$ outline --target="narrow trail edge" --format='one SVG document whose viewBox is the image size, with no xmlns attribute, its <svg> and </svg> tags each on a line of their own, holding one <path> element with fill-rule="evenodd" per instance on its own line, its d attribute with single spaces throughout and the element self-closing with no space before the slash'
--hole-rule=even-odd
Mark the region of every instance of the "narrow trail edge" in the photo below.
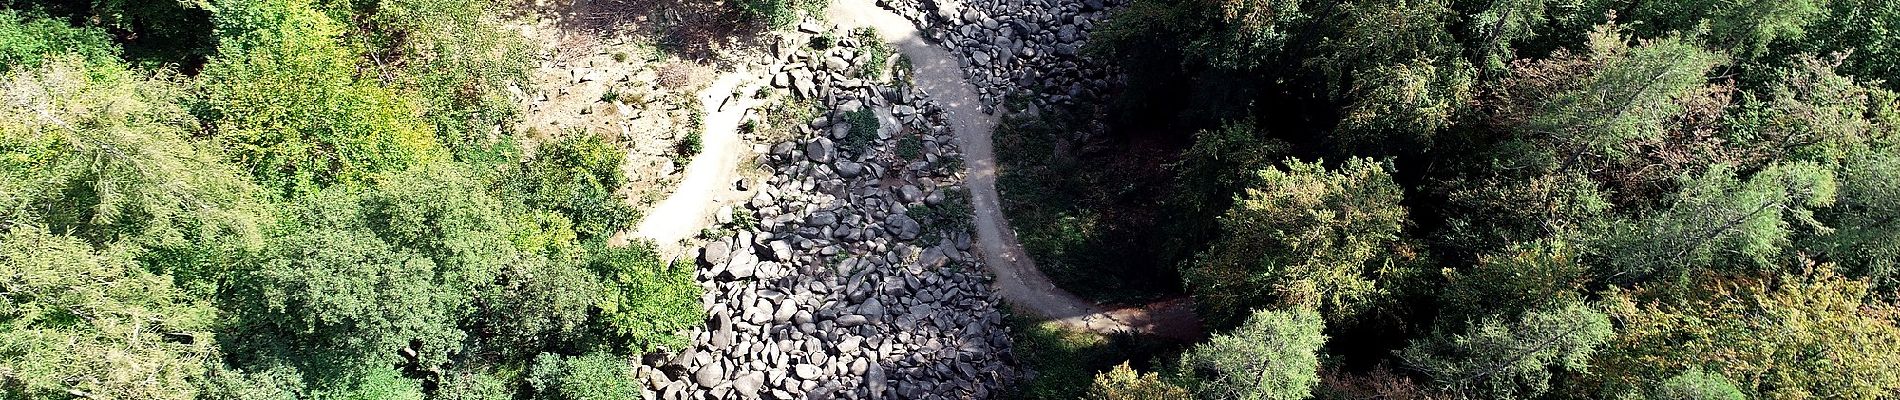
<svg viewBox="0 0 1900 400">
<path fill-rule="evenodd" d="M 1049 319 L 1068 329 L 1108 334 L 1123 332 L 1143 333 L 1188 340 L 1195 340 L 1201 335 L 1200 324 L 1193 311 L 1193 303 L 1184 298 L 1174 298 L 1143 305 L 1110 309 L 1083 299 L 1055 285 L 1041 272 L 1023 249 L 1002 211 L 996 186 L 997 166 L 993 151 L 992 132 L 998 121 L 997 117 L 984 112 L 973 87 L 965 78 L 957 58 L 944 48 L 926 41 L 911 21 L 868 0 L 832 0 L 827 10 L 828 19 L 846 29 L 870 27 L 912 62 L 915 85 L 943 107 L 965 154 L 979 257 L 989 266 L 995 276 L 994 285 L 1004 298 L 1018 309 Z"/>
</svg>

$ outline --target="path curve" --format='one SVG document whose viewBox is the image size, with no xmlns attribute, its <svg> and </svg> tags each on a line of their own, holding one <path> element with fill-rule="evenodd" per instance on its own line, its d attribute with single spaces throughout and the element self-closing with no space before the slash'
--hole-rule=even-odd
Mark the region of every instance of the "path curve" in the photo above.
<svg viewBox="0 0 1900 400">
<path fill-rule="evenodd" d="M 758 100 L 747 96 L 733 96 L 734 92 L 749 93 L 761 85 L 756 82 L 746 82 L 754 78 L 749 70 L 742 67 L 737 71 L 723 74 L 698 94 L 702 115 L 701 151 L 690 160 L 684 171 L 684 177 L 668 197 L 646 211 L 635 230 L 616 235 L 610 243 L 625 244 L 629 237 L 652 240 L 665 253 L 678 253 L 675 248 L 681 241 L 693 237 L 712 222 L 712 212 L 719 204 L 719 199 L 732 190 L 742 155 L 747 148 L 739 136 L 738 128 L 748 109 L 757 105 Z"/>
<path fill-rule="evenodd" d="M 951 126 L 960 140 L 969 174 L 967 180 L 973 205 L 978 254 L 994 273 L 996 289 L 1014 306 L 1057 322 L 1066 328 L 1108 334 L 1124 331 L 1193 340 L 1201 335 L 1199 322 L 1194 316 L 1192 303 L 1181 297 L 1139 306 L 1109 309 L 1083 299 L 1054 285 L 1036 266 L 1023 249 L 1001 210 L 996 184 L 997 170 L 991 134 L 999 119 L 984 112 L 974 87 L 965 79 L 957 58 L 944 48 L 926 41 L 911 21 L 868 0 L 833 0 L 827 11 L 829 20 L 845 28 L 872 27 L 913 64 L 915 85 L 944 108 Z"/>
</svg>

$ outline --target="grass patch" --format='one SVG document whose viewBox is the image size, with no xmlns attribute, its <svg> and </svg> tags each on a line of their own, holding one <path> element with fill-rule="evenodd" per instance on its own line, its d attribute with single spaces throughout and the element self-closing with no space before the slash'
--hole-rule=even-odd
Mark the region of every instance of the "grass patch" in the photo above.
<svg viewBox="0 0 1900 400">
<path fill-rule="evenodd" d="M 915 135 L 904 135 L 897 144 L 895 151 L 897 156 L 905 160 L 915 161 L 922 158 L 922 141 Z"/>
<path fill-rule="evenodd" d="M 859 42 L 861 51 L 866 51 L 869 60 L 856 71 L 857 77 L 875 80 L 882 79 L 886 73 L 887 65 L 894 50 L 889 44 L 885 43 L 877 33 L 874 28 L 856 28 L 849 34 Z"/>
<path fill-rule="evenodd" d="M 870 144 L 877 139 L 878 123 L 876 113 L 867 107 L 845 114 L 844 122 L 849 125 L 849 131 L 846 137 L 840 142 L 840 148 L 850 152 L 855 155 L 868 150 Z"/>
<path fill-rule="evenodd" d="M 1011 328 L 1014 350 L 1026 369 L 1035 371 L 1036 376 L 1017 385 L 1013 398 L 1025 400 L 1071 400 L 1081 398 L 1100 369 L 1097 365 L 1116 357 L 1109 353 L 1109 341 L 1107 337 L 1092 333 L 1066 331 L 1052 322 L 1039 322 L 1009 310 L 1006 319 Z"/>
<path fill-rule="evenodd" d="M 928 244 L 938 242 L 946 232 L 967 231 L 973 227 L 973 211 L 969 192 L 964 189 L 947 189 L 940 192 L 945 197 L 938 205 L 916 205 L 909 208 L 906 214 L 918 220 L 926 229 L 920 236 L 921 242 Z"/>
<path fill-rule="evenodd" d="M 1005 322 L 1009 325 L 1015 353 L 1025 368 L 1036 372 L 1035 378 L 1020 382 L 1012 392 L 998 398 L 1028 400 L 1073 400 L 1083 398 L 1096 375 L 1124 362 L 1144 371 L 1155 371 L 1157 365 L 1167 365 L 1190 344 L 1125 334 L 1105 335 L 1067 330 L 1052 322 L 1044 322 L 1031 316 L 1020 313 L 1005 306 Z"/>
</svg>

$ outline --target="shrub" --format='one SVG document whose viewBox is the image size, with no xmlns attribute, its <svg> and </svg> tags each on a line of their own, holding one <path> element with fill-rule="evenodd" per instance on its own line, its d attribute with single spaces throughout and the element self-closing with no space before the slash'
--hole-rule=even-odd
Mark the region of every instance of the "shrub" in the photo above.
<svg viewBox="0 0 1900 400">
<path fill-rule="evenodd" d="M 1663 381 L 1650 398 L 1659 399 L 1705 400 L 1743 400 L 1747 398 L 1735 385 L 1726 378 L 1718 374 L 1712 374 L 1698 369 L 1687 371 Z"/>
<path fill-rule="evenodd" d="M 1186 399 L 1190 396 L 1185 389 L 1161 380 L 1155 372 L 1141 373 L 1131 367 L 1125 362 L 1108 371 L 1097 375 L 1085 398 L 1089 400 L 1141 400 Z"/>
<path fill-rule="evenodd" d="M 774 29 L 787 27 L 796 22 L 800 11 L 815 15 L 821 13 L 826 4 L 826 0 L 740 0 L 736 4 L 741 14 L 747 18 L 762 24 L 769 28 Z"/>
<path fill-rule="evenodd" d="M 1276 310 L 1255 311 L 1240 327 L 1229 333 L 1215 336 L 1185 353 L 1180 361 L 1180 369 L 1201 399 L 1215 399 L 1301 400 L 1310 396 L 1312 388 L 1318 381 L 1318 351 L 1327 339 L 1321 332 L 1325 325 L 1319 314 L 1309 309 L 1300 308 L 1286 311 Z"/>
<path fill-rule="evenodd" d="M 598 135 L 577 133 L 542 145 L 533 157 L 520 167 L 516 178 L 505 181 L 509 190 L 520 195 L 527 207 L 556 211 L 573 223 L 574 230 L 582 240 L 599 240 L 625 229 L 638 219 L 637 212 L 613 193 L 627 180 L 619 166 L 624 157 L 623 153 Z"/>
<path fill-rule="evenodd" d="M 217 314 L 208 302 L 190 298 L 172 285 L 170 279 L 147 272 L 121 251 L 93 252 L 88 244 L 74 238 L 53 235 L 32 226 L 0 231 L 0 262 L 5 268 L 0 280 L 0 347 L 7 356 L 0 358 L 0 371 L 7 371 L 0 385 L 0 397 L 21 398 L 193 399 L 199 389 L 194 381 L 205 372 L 203 360 L 217 356 L 209 330 Z"/>
<path fill-rule="evenodd" d="M 536 357 L 528 373 L 527 380 L 534 393 L 534 400 L 583 400 L 640 398 L 640 389 L 633 384 L 637 379 L 625 360 L 607 352 L 592 352 L 581 356 L 565 357 L 557 354 L 543 353 Z"/>
<path fill-rule="evenodd" d="M 199 79 L 204 96 L 198 111 L 217 128 L 213 131 L 235 159 L 245 164 L 260 182 L 285 194 L 307 193 L 337 183 L 361 185 L 380 172 L 397 170 L 443 157 L 444 152 L 427 123 L 419 118 L 418 104 L 372 79 L 359 79 L 356 50 L 338 43 L 344 27 L 303 0 L 220 1 L 217 18 L 222 54 L 208 64 Z"/>
<path fill-rule="evenodd" d="M 895 151 L 896 155 L 901 159 L 906 160 L 918 160 L 923 157 L 922 150 L 922 141 L 915 135 L 904 135 L 898 142 Z"/>
<path fill-rule="evenodd" d="M 589 266 L 603 277 L 607 293 L 596 306 L 600 310 L 598 319 L 615 343 L 624 343 L 627 349 L 636 352 L 646 352 L 661 348 L 680 349 L 687 343 L 680 333 L 703 320 L 699 299 L 700 287 L 693 281 L 691 268 L 665 264 L 659 259 L 656 251 L 648 243 L 637 243 L 626 247 L 591 246 Z"/>
<path fill-rule="evenodd" d="M 867 107 L 859 110 L 845 113 L 844 122 L 850 126 L 846 138 L 841 141 L 840 148 L 855 154 L 861 154 L 868 149 L 869 145 L 878 138 L 879 121 L 876 113 Z"/>
<path fill-rule="evenodd" d="M 883 78 L 888 67 L 889 61 L 894 49 L 880 37 L 875 29 L 866 27 L 853 30 L 850 35 L 858 41 L 860 50 L 867 53 L 867 61 L 857 70 L 856 75 L 862 78 L 877 80 Z"/>
<path fill-rule="evenodd" d="M 104 30 L 96 28 L 73 27 L 57 19 L 9 10 L 0 10 L 0 74 L 19 68 L 31 68 L 39 66 L 50 56 L 70 54 L 88 62 L 116 63 L 119 50 Z"/>
</svg>

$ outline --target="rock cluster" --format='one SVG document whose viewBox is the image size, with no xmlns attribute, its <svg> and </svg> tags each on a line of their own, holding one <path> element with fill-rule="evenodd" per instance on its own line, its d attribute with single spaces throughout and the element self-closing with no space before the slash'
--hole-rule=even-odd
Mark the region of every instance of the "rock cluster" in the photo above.
<svg viewBox="0 0 1900 400">
<path fill-rule="evenodd" d="M 665 359 L 649 361 L 648 388 L 653 399 L 987 399 L 1015 379 L 1016 364 L 988 274 L 970 250 L 971 232 L 935 222 L 943 217 L 910 214 L 964 198 L 947 195 L 962 190 L 961 154 L 939 108 L 913 87 L 854 79 L 850 66 L 861 65 L 859 44 L 844 38 L 828 49 L 813 50 L 798 33 L 775 48 L 775 87 L 822 101 L 834 110 L 798 128 L 803 139 L 759 146 L 758 164 L 773 171 L 770 178 L 739 185 L 752 190 L 750 199 L 732 212 L 750 216 L 757 226 L 738 226 L 735 234 L 710 241 L 698 251 L 698 279 L 704 289 L 708 319 L 688 349 Z M 853 129 L 845 115 L 867 109 L 874 111 L 877 130 Z M 905 141 L 920 145 L 913 159 L 904 159 L 896 149 Z M 721 221 L 749 220 L 722 216 Z"/>
<path fill-rule="evenodd" d="M 987 106 L 994 107 L 1011 94 L 1020 91 L 1035 93 L 1034 101 L 1043 106 L 1054 104 L 1068 105 L 1098 97 L 1114 87 L 1117 80 L 1108 65 L 1082 58 L 1080 53 L 1092 30 L 1107 18 L 1109 9 L 1119 6 L 1124 0 L 879 0 L 878 4 L 910 19 L 931 39 L 937 41 L 962 58 L 965 70 Z"/>
</svg>

